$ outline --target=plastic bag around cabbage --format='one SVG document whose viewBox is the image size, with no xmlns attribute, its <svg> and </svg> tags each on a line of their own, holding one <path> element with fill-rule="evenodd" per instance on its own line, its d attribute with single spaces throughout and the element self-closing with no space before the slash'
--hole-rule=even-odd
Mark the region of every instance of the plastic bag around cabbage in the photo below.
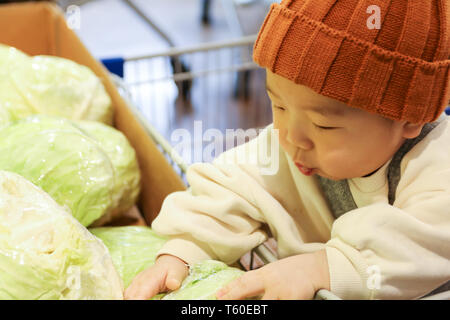
<svg viewBox="0 0 450 320">
<path fill-rule="evenodd" d="M 124 283 L 124 287 L 127 288 L 137 274 L 154 264 L 157 253 L 167 241 L 167 238 L 161 236 L 155 233 L 151 228 L 142 226 L 125 226 L 123 227 L 110 227 L 90 228 L 90 232 L 103 241 L 110 253 L 113 262 Z"/>
<path fill-rule="evenodd" d="M 108 124 L 113 124 L 113 109 L 111 100 L 100 79 L 88 68 L 67 59 L 53 56 L 38 56 L 30 57 L 16 49 L 8 46 L 0 45 L 0 93 L 0 108 L 4 109 L 3 113 L 8 112 L 10 120 L 18 120 L 33 114 L 45 114 L 77 120 L 89 120 L 98 121 Z"/>
<path fill-rule="evenodd" d="M 105 136 L 105 140 L 109 137 L 111 145 L 116 144 L 125 154 L 118 152 L 113 156 L 108 146 L 104 149 L 101 142 L 82 131 L 70 121 L 64 119 L 38 115 L 14 122 L 0 130 L 0 169 L 15 172 L 23 176 L 46 191 L 61 205 L 68 207 L 76 219 L 84 226 L 88 226 L 103 216 L 117 211 L 117 207 L 126 205 L 132 206 L 139 192 L 139 185 L 140 175 L 134 151 L 129 145 L 123 135 L 112 128 L 107 128 L 110 134 Z M 130 184 L 122 192 L 122 179 Z M 101 127 L 105 125 L 97 123 L 88 125 Z M 119 168 L 114 167 L 116 163 L 120 164 Z M 129 192 L 127 188 L 136 188 Z M 120 162 L 122 155 L 125 160 Z M 133 176 L 130 179 L 123 176 Z M 130 197 L 123 200 L 123 196 Z"/>
<path fill-rule="evenodd" d="M 0 44 L 0 127 L 8 124 L 8 122 L 26 117 L 34 112 L 30 107 L 23 96 L 20 93 L 15 86 L 12 76 L 13 72 L 29 62 L 29 57 L 20 51 L 12 47 L 5 46 Z"/>
<path fill-rule="evenodd" d="M 92 224 L 92 226 L 101 226 L 113 220 L 122 213 L 130 209 L 136 202 L 139 195 L 141 178 L 140 171 L 135 152 L 125 136 L 119 131 L 111 127 L 98 122 L 90 121 L 75 121 L 74 123 L 77 127 L 95 140 L 108 155 L 115 170 L 115 181 L 113 189 L 113 205 L 112 209 Z"/>
<path fill-rule="evenodd" d="M 95 236 L 103 241 L 110 253 L 114 264 L 123 281 L 125 289 L 129 286 L 134 278 L 142 271 L 152 266 L 155 262 L 157 252 L 161 249 L 168 239 L 155 233 L 151 228 L 140 226 L 126 226 L 124 227 L 109 227 L 91 228 L 89 229 Z M 198 300 L 215 299 L 215 293 L 221 288 L 244 273 L 242 270 L 228 266 L 222 262 L 214 260 L 206 260 L 196 264 L 190 268 L 190 273 L 185 279 L 179 289 L 167 294 L 159 294 L 152 298 L 152 300 Z"/>
<path fill-rule="evenodd" d="M 222 262 L 214 260 L 205 260 L 196 264 L 190 268 L 190 274 L 184 280 L 180 288 L 167 294 L 161 294 L 154 297 L 153 300 L 215 300 L 216 298 L 215 294 L 219 290 L 233 280 L 241 276 L 245 271 L 229 266 Z"/>
<path fill-rule="evenodd" d="M 17 174 L 4 171 L 0 171 L 0 300 L 9 299 L 35 300 L 40 299 L 123 299 L 123 289 L 121 280 L 115 269 L 111 258 L 106 247 L 75 219 L 52 199 L 49 195 L 33 184 Z"/>
</svg>

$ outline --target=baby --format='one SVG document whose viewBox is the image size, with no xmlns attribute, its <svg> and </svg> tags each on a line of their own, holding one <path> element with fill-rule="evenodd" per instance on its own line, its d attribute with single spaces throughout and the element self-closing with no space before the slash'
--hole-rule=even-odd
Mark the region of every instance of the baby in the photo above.
<svg viewBox="0 0 450 320">
<path fill-rule="evenodd" d="M 285 0 L 278 4 L 272 4 L 254 47 L 254 60 L 267 70 L 267 92 L 272 102 L 273 122 L 256 139 L 225 152 L 211 163 L 194 163 L 186 172 L 190 187 L 187 191 L 173 193 L 166 198 L 152 229 L 171 238 L 158 254 L 155 265 L 139 274 L 124 294 L 129 299 L 147 299 L 160 292 L 177 289 L 188 273 L 188 265 L 206 259 L 216 259 L 231 264 L 272 235 L 277 241 L 279 260 L 245 274 L 216 293 L 219 299 L 240 299 L 254 297 L 266 299 L 312 299 L 318 290 L 327 289 L 343 299 L 412 299 L 449 289 L 450 271 L 450 121 L 442 114 L 450 98 L 449 82 L 450 54 L 450 3 L 446 0 L 425 1 L 337 0 Z M 242 163 L 236 159 L 248 159 L 261 144 L 274 151 L 270 158 L 277 161 L 277 171 L 265 175 L 261 163 Z"/>
</svg>

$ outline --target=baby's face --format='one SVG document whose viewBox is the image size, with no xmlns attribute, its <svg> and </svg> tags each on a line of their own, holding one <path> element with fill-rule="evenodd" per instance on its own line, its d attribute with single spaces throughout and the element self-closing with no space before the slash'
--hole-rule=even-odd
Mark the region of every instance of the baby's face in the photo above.
<svg viewBox="0 0 450 320">
<path fill-rule="evenodd" d="M 274 127 L 279 130 L 280 144 L 298 166 L 300 171 L 307 175 L 317 174 L 326 178 L 337 180 L 366 176 L 372 173 L 385 164 L 395 153 L 405 140 L 404 122 L 396 122 L 360 109 L 350 107 L 339 101 L 318 94 L 311 89 L 293 82 L 273 73 L 267 70 L 267 90 L 272 103 Z"/>
</svg>

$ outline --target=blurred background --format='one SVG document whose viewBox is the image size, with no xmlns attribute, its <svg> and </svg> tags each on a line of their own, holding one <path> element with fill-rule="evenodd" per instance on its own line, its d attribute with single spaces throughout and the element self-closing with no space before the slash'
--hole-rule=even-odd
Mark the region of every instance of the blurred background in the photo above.
<svg viewBox="0 0 450 320">
<path fill-rule="evenodd" d="M 239 129 L 262 128 L 272 122 L 270 103 L 265 91 L 265 72 L 252 62 L 252 47 L 259 29 L 270 6 L 269 0 L 112 0 L 68 1 L 57 1 L 65 13 L 69 23 L 93 55 L 104 62 L 110 71 L 121 77 L 132 100 L 153 127 L 173 146 L 179 142 L 171 136 L 175 129 L 185 129 L 193 134 L 195 121 L 199 121 L 203 133 L 208 129 L 216 129 L 225 134 L 226 129 Z M 190 154 L 177 149 L 187 163 L 212 160 L 198 158 L 205 146 L 211 142 L 192 140 Z M 234 142 L 223 140 L 223 149 L 242 143 L 232 138 Z"/>
</svg>

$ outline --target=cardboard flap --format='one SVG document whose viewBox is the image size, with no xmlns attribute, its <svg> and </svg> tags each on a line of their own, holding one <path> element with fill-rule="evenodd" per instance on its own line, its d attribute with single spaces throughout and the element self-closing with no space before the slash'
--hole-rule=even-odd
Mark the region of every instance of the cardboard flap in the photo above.
<svg viewBox="0 0 450 320">
<path fill-rule="evenodd" d="M 31 55 L 46 54 L 51 54 L 53 51 L 52 45 L 54 36 L 53 32 L 54 28 L 55 8 L 49 3 L 19 3 L 15 4 L 5 4 L 0 6 L 0 42 L 20 49 L 26 53 Z"/>
</svg>

